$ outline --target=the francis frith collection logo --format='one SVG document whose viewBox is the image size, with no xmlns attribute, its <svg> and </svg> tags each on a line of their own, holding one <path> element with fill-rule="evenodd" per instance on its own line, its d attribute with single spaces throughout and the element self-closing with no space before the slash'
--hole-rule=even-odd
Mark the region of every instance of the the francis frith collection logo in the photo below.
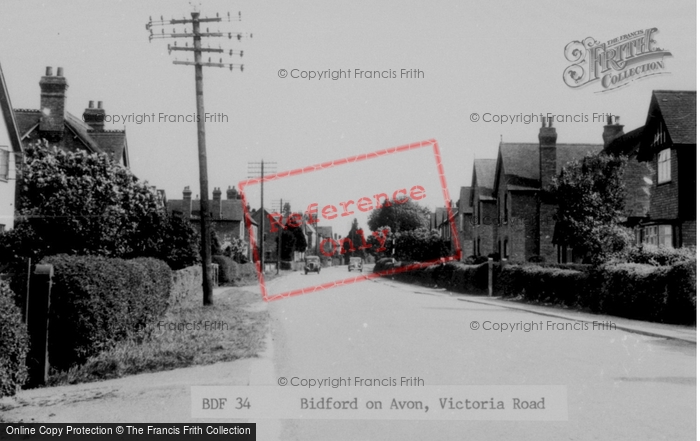
<svg viewBox="0 0 700 441">
<path fill-rule="evenodd" d="M 619 88 L 639 79 L 661 74 L 667 74 L 664 57 L 673 55 L 670 52 L 657 46 L 654 36 L 658 28 L 649 28 L 635 31 L 604 42 L 598 41 L 591 37 L 570 42 L 565 48 L 565 56 L 568 61 L 573 63 L 564 70 L 563 77 L 565 84 L 572 88 L 578 88 L 592 84 L 599 83 L 602 88 L 599 92 L 608 92 Z"/>
</svg>

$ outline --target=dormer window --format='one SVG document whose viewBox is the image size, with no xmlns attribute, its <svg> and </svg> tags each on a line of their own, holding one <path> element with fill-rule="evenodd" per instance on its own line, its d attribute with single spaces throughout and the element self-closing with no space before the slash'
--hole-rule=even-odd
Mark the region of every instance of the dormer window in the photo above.
<svg viewBox="0 0 700 441">
<path fill-rule="evenodd" d="M 669 147 L 665 149 L 660 151 L 658 157 L 658 184 L 660 184 L 671 181 L 671 152 Z"/>
</svg>

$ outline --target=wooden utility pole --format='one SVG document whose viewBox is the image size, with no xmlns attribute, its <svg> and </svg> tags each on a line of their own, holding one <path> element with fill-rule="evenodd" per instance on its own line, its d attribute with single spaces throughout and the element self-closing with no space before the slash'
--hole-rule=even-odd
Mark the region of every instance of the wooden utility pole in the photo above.
<svg viewBox="0 0 700 441">
<path fill-rule="evenodd" d="M 222 37 L 226 34 L 219 32 L 209 32 L 208 27 L 205 32 L 201 32 L 200 23 L 223 21 L 217 14 L 215 18 L 200 18 L 200 13 L 196 11 L 191 13 L 191 19 L 168 20 L 153 21 L 149 16 L 149 21 L 146 25 L 146 29 L 150 31 L 149 42 L 154 39 L 175 38 L 193 38 L 193 45 L 191 49 L 186 42 L 184 47 L 177 47 L 177 42 L 172 46 L 168 45 L 168 52 L 179 51 L 194 52 L 194 62 L 173 60 L 173 64 L 184 65 L 193 65 L 195 69 L 195 77 L 198 147 L 200 186 L 200 216 L 202 275 L 203 299 L 203 305 L 213 305 L 213 293 L 211 275 L 211 255 L 210 214 L 208 195 L 208 180 L 206 147 L 205 124 L 207 117 L 204 110 L 203 93 L 203 66 L 212 67 L 228 67 L 232 71 L 234 64 L 224 64 L 220 58 L 218 63 L 202 62 L 202 52 L 224 53 L 223 49 L 202 48 L 201 41 L 203 37 Z M 169 25 L 192 24 L 192 32 L 188 33 L 186 27 L 183 33 L 174 32 L 165 34 L 165 29 L 161 29 L 161 34 L 153 34 L 153 27 Z M 238 33 L 236 38 L 240 41 L 244 34 Z M 242 71 L 244 65 L 236 65 Z M 228 38 L 232 39 L 232 34 L 228 32 Z M 232 21 L 229 13 L 227 21 Z M 229 56 L 233 55 L 234 51 L 229 51 Z M 239 51 L 242 58 L 243 53 Z"/>
<path fill-rule="evenodd" d="M 261 186 L 260 205 L 260 220 L 258 232 L 258 257 L 261 273 L 264 274 L 265 270 L 264 261 L 265 263 L 264 250 L 265 246 L 264 241 L 265 237 L 264 218 L 264 185 L 265 165 L 270 165 L 273 169 L 277 162 L 266 162 L 261 159 L 260 164 L 260 182 Z M 250 176 L 255 173 L 253 168 L 257 168 L 257 162 L 249 162 L 248 165 L 249 169 L 248 170 L 249 175 L 248 178 L 254 178 L 257 176 Z"/>
</svg>

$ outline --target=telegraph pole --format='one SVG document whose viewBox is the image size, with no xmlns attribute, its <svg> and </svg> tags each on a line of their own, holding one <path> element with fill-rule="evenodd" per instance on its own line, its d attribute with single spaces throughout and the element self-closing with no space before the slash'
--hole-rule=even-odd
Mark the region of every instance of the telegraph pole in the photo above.
<svg viewBox="0 0 700 441">
<path fill-rule="evenodd" d="M 259 239 L 258 240 L 258 253 L 261 273 L 264 274 L 265 269 L 264 264 L 265 260 L 264 255 L 264 189 L 265 164 L 273 168 L 276 166 L 276 162 L 266 162 L 261 159 L 260 163 L 260 175 L 261 193 L 260 198 L 261 198 L 259 214 L 260 214 L 260 220 L 258 232 Z M 248 172 L 249 174 L 248 179 L 257 177 L 253 175 L 258 164 L 257 162 L 248 162 Z M 273 170 L 269 172 L 276 172 Z"/>
<path fill-rule="evenodd" d="M 177 38 L 192 38 L 194 47 L 190 48 L 186 42 L 184 47 L 177 47 L 176 41 L 173 46 L 168 45 L 168 51 L 185 51 L 194 53 L 194 61 L 172 61 L 177 65 L 190 65 L 195 67 L 195 78 L 197 121 L 199 168 L 200 180 L 200 216 L 202 275 L 203 305 L 213 305 L 213 294 L 211 276 L 211 254 L 210 215 L 208 195 L 208 180 L 205 129 L 206 114 L 204 110 L 203 93 L 203 76 L 202 67 L 228 67 L 233 71 L 234 64 L 224 64 L 220 58 L 218 63 L 212 63 L 210 57 L 208 62 L 202 62 L 202 52 L 224 53 L 223 49 L 202 48 L 202 37 L 225 37 L 224 33 L 218 32 L 209 32 L 208 27 L 205 32 L 201 32 L 200 23 L 221 22 L 222 18 L 218 16 L 211 18 L 200 18 L 199 11 L 193 11 L 190 18 L 163 20 L 162 15 L 159 21 L 154 21 L 149 16 L 149 21 L 146 25 L 146 29 L 150 31 L 149 42 L 154 39 Z M 174 28 L 172 33 L 165 33 L 165 29 L 161 28 L 161 34 L 153 34 L 153 28 L 168 25 L 186 25 L 192 24 L 192 32 L 188 34 L 186 26 L 183 33 L 178 33 Z M 237 40 L 243 39 L 243 34 L 237 33 Z M 243 71 L 243 65 L 235 65 Z M 233 37 L 232 33 L 228 33 L 229 40 Z M 235 52 L 242 57 L 243 51 Z M 230 50 L 228 55 L 232 56 L 234 52 Z M 230 12 L 227 21 L 231 21 Z M 240 21 L 240 11 L 237 19 Z"/>
</svg>

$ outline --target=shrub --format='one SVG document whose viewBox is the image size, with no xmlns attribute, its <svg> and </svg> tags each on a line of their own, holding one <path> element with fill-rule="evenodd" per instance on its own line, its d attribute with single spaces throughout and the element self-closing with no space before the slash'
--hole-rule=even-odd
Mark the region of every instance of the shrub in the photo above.
<svg viewBox="0 0 700 441">
<path fill-rule="evenodd" d="M 537 255 L 533 255 L 528 258 L 527 261 L 533 263 L 542 263 L 546 262 L 546 259 L 542 256 Z"/>
<path fill-rule="evenodd" d="M 236 280 L 237 264 L 231 259 L 225 256 L 220 255 L 212 256 L 212 263 L 219 264 L 219 283 L 223 285 L 224 284 L 232 283 Z"/>
<path fill-rule="evenodd" d="M 28 350 L 29 340 L 26 327 L 22 320 L 20 309 L 14 303 L 14 294 L 5 282 L 0 281 L 0 397 L 14 395 L 27 379 L 27 369 L 25 363 Z"/>
<path fill-rule="evenodd" d="M 626 261 L 626 262 L 660 266 L 673 265 L 677 263 L 692 261 L 696 259 L 696 251 L 695 247 L 679 248 L 673 248 L 657 247 L 644 244 L 630 248 L 627 252 L 620 255 L 615 261 Z"/>
<path fill-rule="evenodd" d="M 115 259 L 95 256 L 78 256 L 58 255 L 45 258 L 41 263 L 54 265 L 54 273 L 49 322 L 49 354 L 51 365 L 59 369 L 65 369 L 112 345 L 117 341 L 132 337 L 140 338 L 146 335 L 148 327 L 165 313 L 170 299 L 171 271 L 166 263 L 155 259 L 145 258 L 130 260 Z"/>
<path fill-rule="evenodd" d="M 586 276 L 583 272 L 554 268 L 547 268 L 535 265 L 510 265 L 501 269 L 500 288 L 505 296 L 523 296 L 526 300 L 543 302 L 560 303 L 568 305 L 575 305 L 581 301 L 581 292 L 580 288 Z"/>
<path fill-rule="evenodd" d="M 484 263 L 488 261 L 488 258 L 485 256 L 479 256 L 474 255 L 467 257 L 465 260 L 465 264 L 470 265 L 478 265 Z"/>
<path fill-rule="evenodd" d="M 668 274 L 669 284 L 668 289 L 667 310 L 665 316 L 666 321 L 673 323 L 688 324 L 696 324 L 696 310 L 697 306 L 696 301 L 697 289 L 696 281 L 697 263 L 694 259 L 690 261 L 680 262 L 673 265 Z"/>
</svg>

